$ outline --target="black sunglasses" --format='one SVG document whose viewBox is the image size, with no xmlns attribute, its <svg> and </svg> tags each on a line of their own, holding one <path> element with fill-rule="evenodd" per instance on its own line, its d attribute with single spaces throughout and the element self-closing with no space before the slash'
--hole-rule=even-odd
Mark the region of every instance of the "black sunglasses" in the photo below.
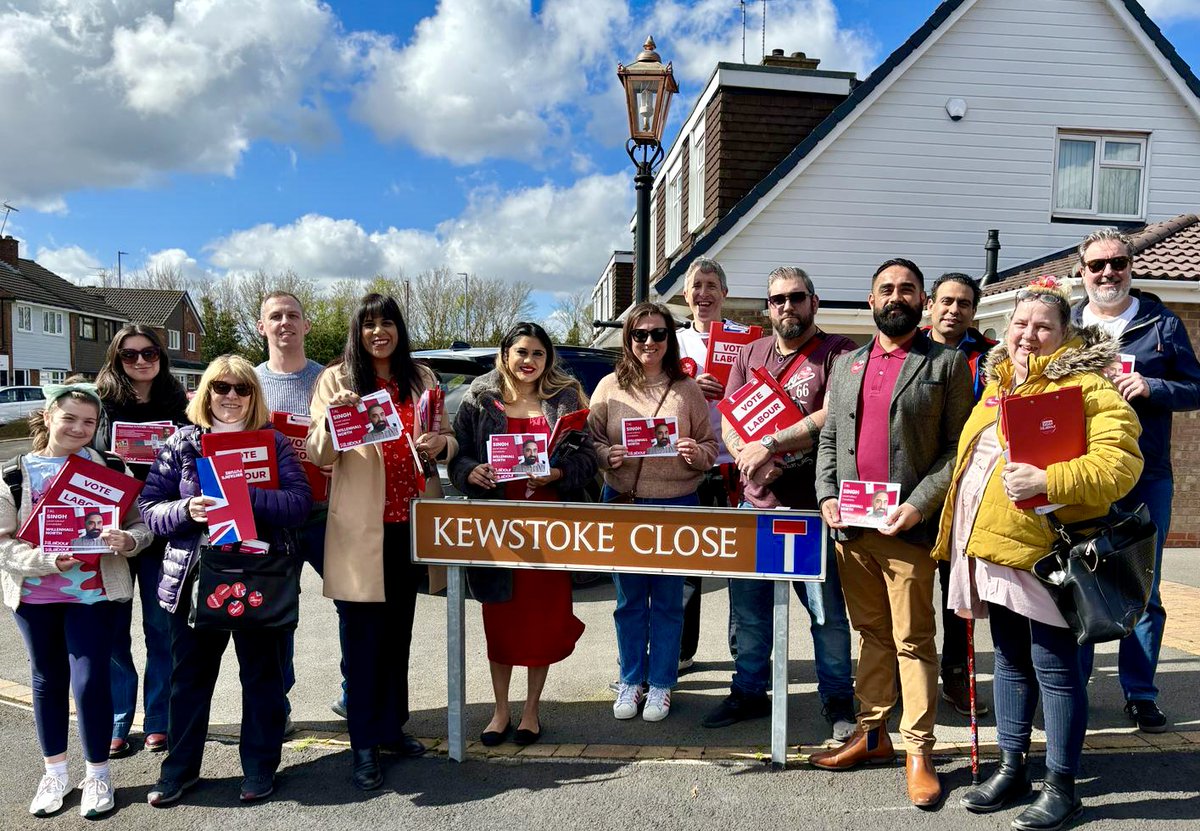
<svg viewBox="0 0 1200 831">
<path fill-rule="evenodd" d="M 631 330 L 631 336 L 633 340 L 639 343 L 644 343 L 651 339 L 655 342 L 662 342 L 666 340 L 668 333 L 668 329 L 664 327 L 658 327 L 651 329 L 635 329 Z"/>
<path fill-rule="evenodd" d="M 161 354 L 159 349 L 153 346 L 149 346 L 140 350 L 129 348 L 118 350 L 117 354 L 122 362 L 126 364 L 132 364 L 136 363 L 139 357 L 148 363 L 153 363 L 159 360 Z"/>
<path fill-rule="evenodd" d="M 1130 257 L 1126 256 L 1118 256 L 1116 257 L 1092 260 L 1086 262 L 1085 265 L 1089 272 L 1095 274 L 1099 274 L 1103 272 L 1106 265 L 1110 265 L 1114 272 L 1124 271 L 1130 265 Z"/>
<path fill-rule="evenodd" d="M 246 383 L 241 383 L 231 384 L 226 381 L 212 381 L 210 386 L 213 393 L 219 396 L 227 395 L 232 390 L 240 397 L 249 397 L 254 391 L 253 385 Z"/>
<path fill-rule="evenodd" d="M 768 301 L 774 308 L 781 309 L 789 302 L 794 306 L 799 306 L 808 300 L 810 296 L 808 292 L 800 291 L 783 294 L 776 294 L 768 297 Z"/>
</svg>

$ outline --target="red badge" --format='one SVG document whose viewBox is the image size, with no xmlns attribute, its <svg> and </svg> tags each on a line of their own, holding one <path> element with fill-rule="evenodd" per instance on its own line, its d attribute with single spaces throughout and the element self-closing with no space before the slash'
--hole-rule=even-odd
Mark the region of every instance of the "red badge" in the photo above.
<svg viewBox="0 0 1200 831">
<path fill-rule="evenodd" d="M 244 606 L 242 602 L 237 600 L 232 600 L 226 608 L 228 614 L 232 617 L 238 617 L 242 615 L 244 611 Z"/>
<path fill-rule="evenodd" d="M 223 602 L 216 594 L 210 594 L 206 599 L 206 603 L 209 608 L 214 609 L 220 608 Z"/>
<path fill-rule="evenodd" d="M 862 370 L 865 365 L 865 361 L 859 360 L 853 363 L 851 367 L 851 373 L 855 375 L 859 374 Z"/>
<path fill-rule="evenodd" d="M 245 585 L 240 582 L 232 584 L 231 590 L 232 596 L 239 599 L 243 598 L 246 594 L 247 590 Z"/>
<path fill-rule="evenodd" d="M 689 377 L 694 378 L 696 377 L 698 368 L 696 361 L 691 358 L 683 358 L 680 363 L 682 369 Z"/>
<path fill-rule="evenodd" d="M 224 601 L 230 596 L 232 589 L 228 584 L 220 584 L 215 588 L 214 593 L 219 600 Z"/>
<path fill-rule="evenodd" d="M 999 405 L 1000 401 L 999 397 L 993 396 L 989 396 L 985 401 L 985 406 L 989 407 L 995 407 Z"/>
<path fill-rule="evenodd" d="M 254 591 L 249 594 L 247 601 L 250 606 L 256 608 L 263 603 L 263 595 L 259 591 Z"/>
</svg>

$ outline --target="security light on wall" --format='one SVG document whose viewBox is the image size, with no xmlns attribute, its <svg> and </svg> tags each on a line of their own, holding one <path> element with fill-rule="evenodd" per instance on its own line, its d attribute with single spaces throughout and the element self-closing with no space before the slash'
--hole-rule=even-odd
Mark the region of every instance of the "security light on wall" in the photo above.
<svg viewBox="0 0 1200 831">
<path fill-rule="evenodd" d="M 945 108 L 951 120 L 956 122 L 962 120 L 968 112 L 967 103 L 962 98 L 952 98 L 947 101 Z"/>
</svg>

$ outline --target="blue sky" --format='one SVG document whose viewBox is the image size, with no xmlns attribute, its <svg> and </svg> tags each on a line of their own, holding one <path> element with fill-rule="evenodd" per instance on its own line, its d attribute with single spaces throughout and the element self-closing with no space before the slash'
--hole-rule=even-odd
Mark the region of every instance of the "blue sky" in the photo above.
<svg viewBox="0 0 1200 831">
<path fill-rule="evenodd" d="M 614 65 L 635 56 L 646 33 L 654 33 L 665 60 L 674 60 L 682 91 L 672 109 L 676 125 L 718 60 L 741 59 L 741 19 L 736 0 L 415 0 L 396 2 L 277 0 L 17 0 L 0 9 L 0 93 L 9 113 L 0 122 L 0 198 L 20 208 L 6 230 L 22 239 L 22 253 L 65 276 L 84 281 L 126 250 L 125 269 L 172 263 L 194 276 L 214 279 L 260 268 L 323 279 L 417 272 L 436 266 L 534 283 L 539 310 L 548 310 L 557 292 L 590 287 L 614 247 L 629 247 L 628 220 L 633 201 L 630 164 L 623 150 L 625 121 Z M 868 72 L 927 19 L 936 0 L 768 0 L 766 44 L 823 58 L 822 68 Z M 1200 67 L 1200 0 L 1146 0 L 1145 5 L 1188 63 Z M 761 0 L 749 0 L 746 57 L 755 62 L 761 50 Z"/>
</svg>

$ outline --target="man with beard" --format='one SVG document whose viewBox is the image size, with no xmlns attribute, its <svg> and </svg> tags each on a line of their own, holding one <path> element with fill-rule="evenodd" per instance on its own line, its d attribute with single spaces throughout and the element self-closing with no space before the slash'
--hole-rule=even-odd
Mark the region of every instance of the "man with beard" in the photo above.
<svg viewBox="0 0 1200 831">
<path fill-rule="evenodd" d="M 104 525 L 104 516 L 98 512 L 90 512 L 85 516 L 83 534 L 75 543 L 75 549 L 84 550 L 90 549 L 95 550 L 106 549 L 110 547 L 100 538 Z"/>
<path fill-rule="evenodd" d="M 825 425 L 820 433 L 816 477 L 817 496 L 824 520 L 834 530 L 839 568 L 851 622 L 860 636 L 860 654 L 855 691 L 860 704 L 855 733 L 839 747 L 813 754 L 809 763 L 828 770 L 847 770 L 865 763 L 886 764 L 896 755 L 886 726 L 900 687 L 903 703 L 900 731 L 907 752 L 906 779 L 909 798 L 918 807 L 931 808 L 941 800 L 942 788 L 931 759 L 937 703 L 938 657 L 935 644 L 935 616 L 932 598 L 936 564 L 930 557 L 931 520 L 937 520 L 948 490 L 959 434 L 974 404 L 969 367 L 960 352 L 934 342 L 917 328 L 926 301 L 921 270 L 909 260 L 895 259 L 883 263 L 874 273 L 868 300 L 878 332 L 870 343 L 838 359 L 831 373 Z M 899 502 L 879 530 L 848 527 L 841 520 L 838 498 L 840 482 L 847 480 L 885 481 L 899 484 Z"/>
<path fill-rule="evenodd" d="M 816 509 L 814 474 L 816 438 L 825 420 L 824 403 L 828 374 L 835 358 L 856 346 L 849 338 L 823 333 L 814 322 L 819 303 L 812 281 L 802 269 L 782 266 L 768 276 L 768 309 L 774 333 L 745 346 L 732 368 L 728 388 L 734 391 L 748 380 L 754 368 L 762 367 L 772 374 L 806 415 L 800 423 L 757 441 L 746 442 L 725 422 L 724 441 L 736 459 L 744 488 L 745 506 L 760 509 L 785 508 Z M 737 641 L 730 695 L 701 722 L 712 729 L 770 713 L 770 703 L 767 693 L 772 645 L 773 583 L 766 580 L 730 579 L 731 626 Z M 810 616 L 819 693 L 835 740 L 844 741 L 855 728 L 849 625 L 837 569 L 831 554 L 825 583 L 795 582 L 793 586 Z"/>
<path fill-rule="evenodd" d="M 1137 414 L 1143 427 L 1139 443 L 1146 465 L 1134 489 L 1117 504 L 1129 510 L 1144 502 L 1158 529 L 1155 566 L 1149 603 L 1132 634 L 1119 642 L 1119 680 L 1126 700 L 1125 711 L 1142 732 L 1159 733 L 1167 731 L 1168 721 L 1157 704 L 1155 677 L 1166 617 L 1159 591 L 1163 549 L 1170 525 L 1173 491 L 1171 447 L 1172 412 L 1200 408 L 1200 367 L 1183 322 L 1154 297 L 1131 289 L 1133 248 L 1128 238 L 1113 229 L 1104 229 L 1088 235 L 1078 247 L 1079 269 L 1089 302 L 1076 305 L 1071 313 L 1075 325 L 1098 325 L 1118 339 L 1120 352 L 1135 359 L 1131 373 L 1113 370 L 1112 381 Z M 1090 675 L 1094 650 L 1083 650 L 1085 671 Z"/>
</svg>

